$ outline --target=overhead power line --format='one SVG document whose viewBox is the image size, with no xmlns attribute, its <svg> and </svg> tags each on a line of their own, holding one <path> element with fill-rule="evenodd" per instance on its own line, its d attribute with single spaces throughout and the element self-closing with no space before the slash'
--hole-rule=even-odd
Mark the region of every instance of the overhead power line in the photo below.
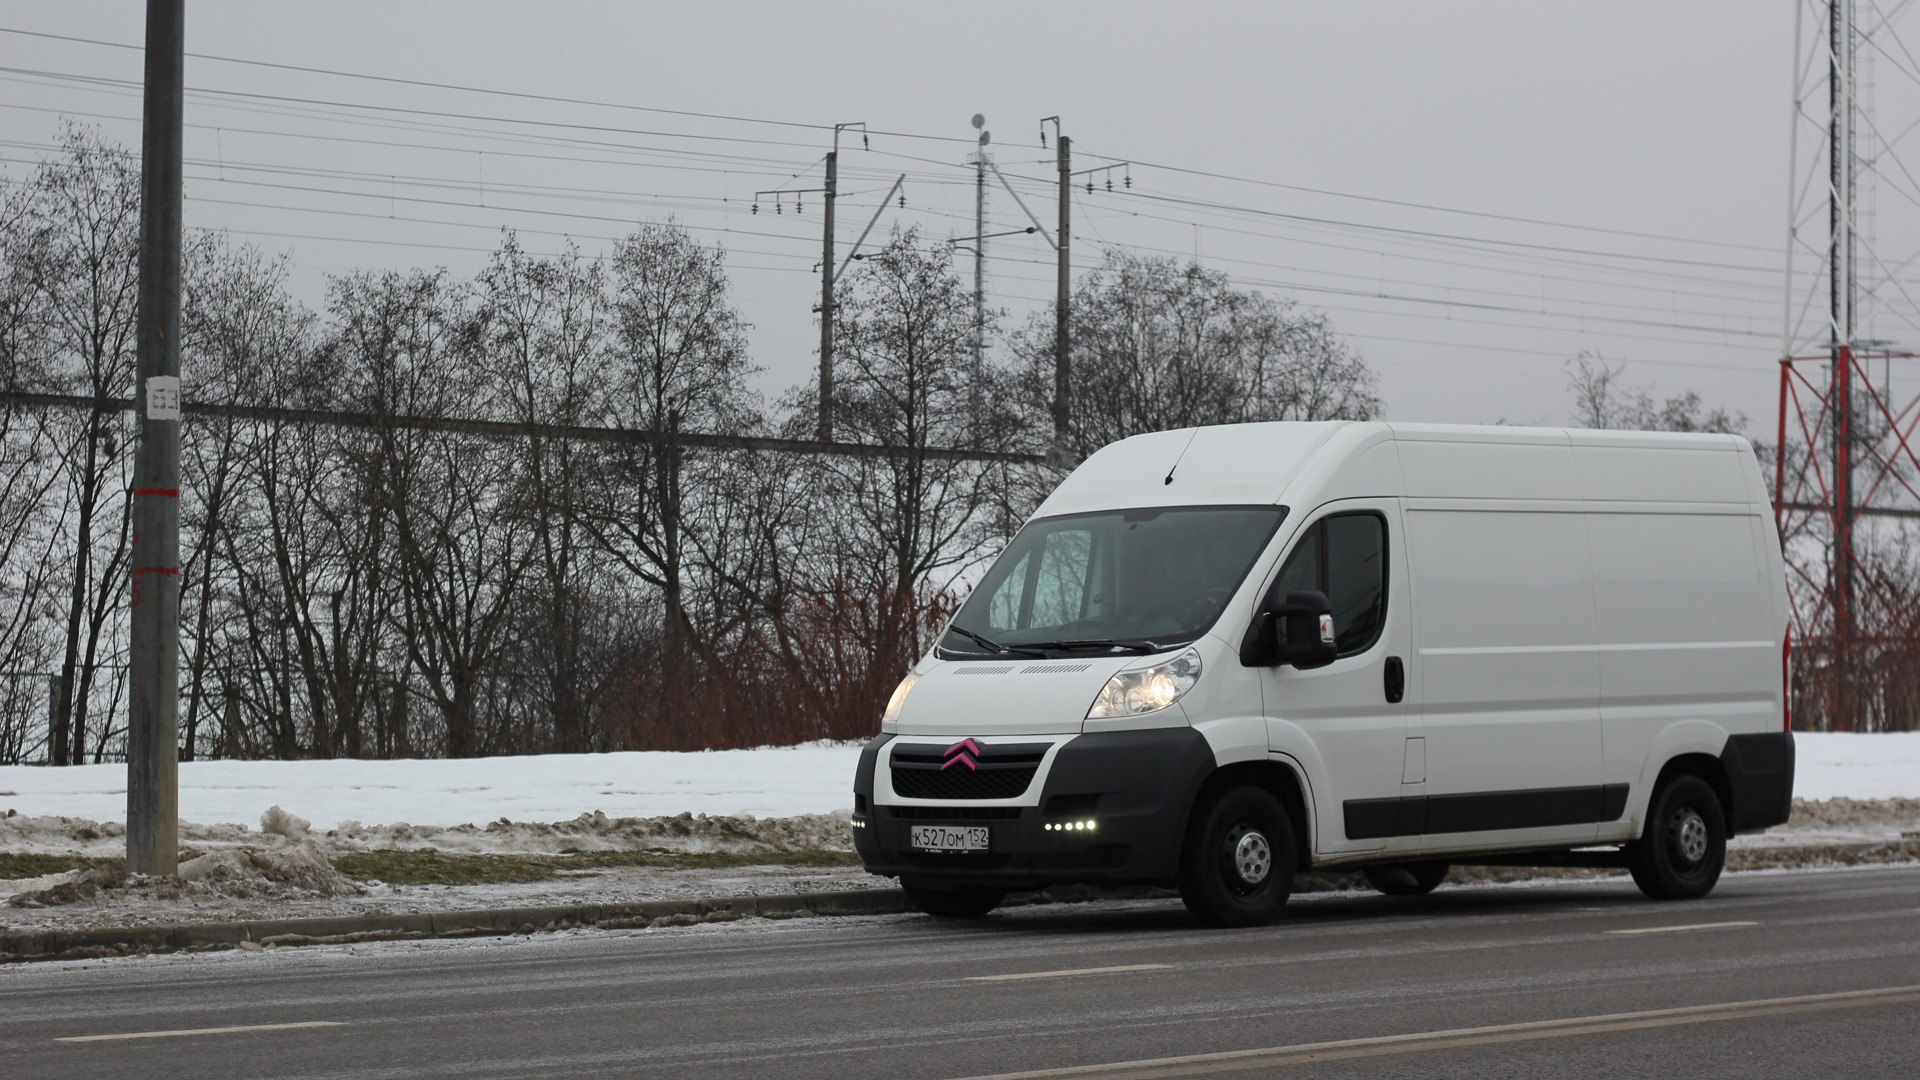
<svg viewBox="0 0 1920 1080">
<path fill-rule="evenodd" d="M 239 65 L 478 94 L 544 102 L 598 107 L 655 114 L 832 132 L 833 125 L 640 105 L 389 76 L 202 53 L 188 52 L 189 57 Z M 5 27 L 0 27 L 0 32 L 139 52 L 141 45 Z M 972 144 L 972 139 L 875 129 L 869 134 L 937 142 Z"/>
<path fill-rule="evenodd" d="M 1771 246 L 1677 236 L 1354 193 L 1148 160 L 1135 155 L 1116 157 L 1082 150 L 1082 154 L 1117 163 L 1130 163 L 1167 172 L 1368 203 L 1489 220 L 1651 240 L 1773 253 Z M 686 110 L 381 75 L 212 54 L 188 53 L 191 57 L 230 64 L 524 100 L 598 107 L 629 111 L 829 132 L 833 125 L 754 116 Z M 138 50 L 137 44 L 3 27 L 0 32 L 126 50 Z M 971 146 L 973 139 L 877 129 L 871 134 Z M 1036 149 L 1046 148 L 1002 141 L 1002 145 Z"/>
<path fill-rule="evenodd" d="M 643 446 L 659 449 L 676 447 L 881 458 L 915 454 L 926 459 L 1033 465 L 1045 460 L 1037 455 L 958 448 L 913 448 L 854 442 L 825 442 L 771 437 L 505 421 L 215 403 L 188 399 L 179 406 L 183 415 L 369 430 L 439 431 L 491 438 L 546 438 L 566 441 Z M 0 402 L 26 406 L 127 412 L 135 406 L 131 399 L 9 391 L 0 391 Z"/>
<path fill-rule="evenodd" d="M 1144 160 L 1137 156 L 1118 158 L 1092 152 L 1091 156 L 1118 163 L 1127 163 L 1137 167 L 1356 201 L 1485 219 L 1644 239 L 1762 252 L 1771 255 L 1778 253 L 1773 247 L 1582 224 L 1359 194 L 1309 186 L 1240 176 L 1226 173 Z"/>
</svg>

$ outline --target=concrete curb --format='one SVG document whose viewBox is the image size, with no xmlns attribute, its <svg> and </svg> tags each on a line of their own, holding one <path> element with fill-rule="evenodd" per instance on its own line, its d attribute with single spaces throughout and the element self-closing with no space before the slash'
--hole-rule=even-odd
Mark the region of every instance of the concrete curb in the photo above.
<svg viewBox="0 0 1920 1080">
<path fill-rule="evenodd" d="M 903 913 L 907 910 L 902 892 L 896 888 L 831 892 L 414 913 L 401 913 L 191 924 L 177 924 L 0 933 L 0 963 L 118 956 L 141 952 L 204 951 L 250 947 L 337 944 L 361 941 L 496 936 L 578 928 L 625 929 L 729 921 L 751 917 L 782 918 Z"/>
<path fill-rule="evenodd" d="M 630 929 L 764 918 L 897 914 L 909 911 L 899 888 L 473 910 L 15 932 L 0 931 L 0 963 L 110 957 L 145 952 L 204 951 L 271 946 L 342 944 L 363 941 L 500 936 L 579 928 Z M 1877 842 L 1730 849 L 1727 866 L 1730 872 L 1822 866 L 1888 865 L 1920 861 L 1920 836 Z M 1088 886 L 1065 886 L 1010 898 L 1009 904 L 1173 896 L 1168 890 L 1141 888 L 1103 890 Z M 1352 888 L 1351 875 L 1309 871 L 1296 884 L 1296 893 Z M 1625 871 L 1511 868 L 1512 876 L 1560 877 L 1618 875 Z"/>
</svg>

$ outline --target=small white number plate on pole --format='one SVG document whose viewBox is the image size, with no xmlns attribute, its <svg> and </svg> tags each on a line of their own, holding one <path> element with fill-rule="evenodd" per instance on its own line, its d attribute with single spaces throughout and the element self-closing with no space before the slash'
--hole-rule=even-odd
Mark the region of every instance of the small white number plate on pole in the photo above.
<svg viewBox="0 0 1920 1080">
<path fill-rule="evenodd" d="M 153 376 L 146 381 L 146 419 L 160 421 L 178 421 L 181 417 L 180 382 L 177 376 Z"/>
</svg>

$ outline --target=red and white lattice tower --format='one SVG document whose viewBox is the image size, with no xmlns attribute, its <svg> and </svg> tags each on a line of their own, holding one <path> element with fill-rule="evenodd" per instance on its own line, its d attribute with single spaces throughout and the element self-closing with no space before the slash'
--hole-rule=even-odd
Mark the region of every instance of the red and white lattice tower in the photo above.
<svg viewBox="0 0 1920 1080">
<path fill-rule="evenodd" d="M 1796 30 L 1793 161 L 1775 471 L 1775 514 L 1786 553 L 1793 608 L 1791 630 L 1792 705 L 1796 727 L 1850 731 L 1920 728 L 1920 453 L 1920 309 L 1907 280 L 1920 251 L 1880 252 L 1875 237 L 1920 238 L 1920 184 L 1898 158 L 1900 134 L 1882 138 L 1872 76 L 1876 56 L 1904 76 L 1899 114 L 1920 119 L 1920 74 L 1892 22 L 1871 2 L 1867 23 L 1857 22 L 1856 0 L 1802 0 Z M 1877 215 L 1873 195 L 1881 186 L 1905 200 L 1899 229 Z M 1815 133 L 1825 150 L 1804 166 L 1797 158 L 1801 135 Z M 1826 30 L 1804 52 L 1808 23 Z M 1814 256 L 1818 267 L 1795 270 L 1795 255 Z M 1824 251 L 1801 235 L 1808 225 Z M 1823 237 L 1816 223 L 1822 209 L 1827 219 Z M 1807 112 L 1810 102 L 1825 105 L 1818 115 Z M 1882 326 L 1898 338 L 1879 338 Z"/>
</svg>

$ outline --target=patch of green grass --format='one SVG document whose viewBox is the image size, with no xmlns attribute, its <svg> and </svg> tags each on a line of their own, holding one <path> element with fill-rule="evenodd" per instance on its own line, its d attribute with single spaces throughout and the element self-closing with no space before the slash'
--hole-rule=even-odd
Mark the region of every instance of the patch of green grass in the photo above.
<svg viewBox="0 0 1920 1080">
<path fill-rule="evenodd" d="M 337 870 L 355 880 L 375 880 L 395 884 L 484 884 L 546 881 L 556 876 L 552 858 L 504 855 L 447 854 L 430 850 L 383 849 L 337 856 L 331 860 Z"/>
<path fill-rule="evenodd" d="M 563 856 L 562 869 L 577 869 L 634 866 L 674 869 L 697 869 L 772 866 L 826 867 L 861 865 L 858 852 L 812 849 L 774 853 L 749 853 L 727 852 L 681 853 L 654 849 L 639 851 L 605 851 L 571 852 Z"/>
<path fill-rule="evenodd" d="M 815 867 L 859 865 L 858 853 L 815 849 L 778 853 L 675 853 L 662 850 L 570 852 L 562 855 L 452 854 L 429 850 L 382 849 L 337 856 L 331 862 L 341 873 L 358 880 L 376 880 L 393 884 L 482 884 L 534 882 L 555 879 L 565 872 L 635 866 L 669 869 L 703 869 L 769 865 Z"/>
<path fill-rule="evenodd" d="M 37 877 L 72 870 L 122 864 L 122 859 L 73 855 L 56 855 L 0 852 L 0 879 L 13 879 Z"/>
</svg>

